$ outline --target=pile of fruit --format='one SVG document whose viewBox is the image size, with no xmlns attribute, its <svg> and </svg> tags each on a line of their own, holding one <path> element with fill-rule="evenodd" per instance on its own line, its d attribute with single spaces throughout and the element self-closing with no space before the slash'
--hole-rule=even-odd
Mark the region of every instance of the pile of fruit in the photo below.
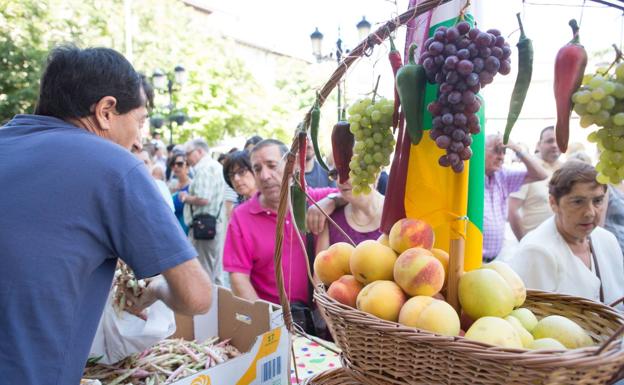
<svg viewBox="0 0 624 385">
<path fill-rule="evenodd" d="M 613 66 L 614 72 L 607 71 L 584 75 L 582 86 L 573 95 L 574 110 L 581 118 L 580 124 L 584 129 L 594 124 L 600 128 L 588 134 L 588 141 L 596 143 L 600 151 L 600 160 L 595 168 L 599 172 L 598 181 L 604 184 L 610 183 L 619 184 L 624 178 L 624 62 Z"/>
<path fill-rule="evenodd" d="M 354 247 L 346 243 L 336 243 L 318 254 L 314 263 L 315 274 L 328 288 L 327 295 L 339 302 L 386 320 L 445 336 L 459 336 L 501 347 L 525 349 L 572 349 L 594 344 L 590 336 L 575 322 L 559 315 L 551 315 L 538 320 L 529 309 L 521 307 L 526 299 L 526 289 L 520 277 L 507 265 L 501 262 L 492 262 L 479 269 L 464 273 L 460 279 L 458 294 L 463 311 L 461 317 L 440 293 L 445 288 L 449 257 L 445 251 L 433 248 L 434 233 L 430 225 L 421 220 L 405 218 L 394 224 L 388 236 L 382 235 L 377 241 L 367 240 Z"/>
</svg>

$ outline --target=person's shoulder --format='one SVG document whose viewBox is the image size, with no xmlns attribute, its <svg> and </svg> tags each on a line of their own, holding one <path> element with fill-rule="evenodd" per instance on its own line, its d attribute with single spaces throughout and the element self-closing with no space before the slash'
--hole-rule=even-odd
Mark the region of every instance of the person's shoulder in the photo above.
<svg viewBox="0 0 624 385">
<path fill-rule="evenodd" d="M 591 238 L 595 240 L 600 242 L 611 243 L 615 245 L 619 245 L 618 241 L 615 235 L 610 231 L 602 227 L 598 226 L 594 230 L 591 235 Z"/>
</svg>

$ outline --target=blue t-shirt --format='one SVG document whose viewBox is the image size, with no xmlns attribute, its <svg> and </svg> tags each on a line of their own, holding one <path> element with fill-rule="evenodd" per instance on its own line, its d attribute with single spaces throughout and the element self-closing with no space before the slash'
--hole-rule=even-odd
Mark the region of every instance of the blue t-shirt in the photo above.
<svg viewBox="0 0 624 385">
<path fill-rule="evenodd" d="M 314 159 L 314 166 L 310 172 L 305 173 L 305 179 L 307 185 L 314 188 L 331 187 L 336 187 L 336 183 L 330 179 L 327 171 L 322 168 L 318 162 Z"/>
<path fill-rule="evenodd" d="M 166 204 L 144 165 L 127 150 L 116 144 L 55 118 L 29 115 L 18 115 L 0 130 L 0 185 L 4 194 L 0 204 L 0 384 L 44 384 L 73 385 L 79 383 L 89 351 L 111 284 L 117 258 L 123 259 L 135 272 L 138 278 L 153 276 L 196 256 L 196 252 L 187 240 L 170 208 Z"/>
</svg>

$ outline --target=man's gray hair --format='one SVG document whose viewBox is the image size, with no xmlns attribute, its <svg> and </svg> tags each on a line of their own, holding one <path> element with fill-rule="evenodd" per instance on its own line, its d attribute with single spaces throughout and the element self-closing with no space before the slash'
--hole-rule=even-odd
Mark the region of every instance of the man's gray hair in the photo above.
<svg viewBox="0 0 624 385">
<path fill-rule="evenodd" d="M 195 149 L 201 149 L 207 154 L 208 154 L 210 149 L 207 143 L 204 139 L 198 138 L 197 139 L 193 139 L 186 142 L 185 146 L 185 150 L 187 153 Z"/>
<path fill-rule="evenodd" d="M 280 155 L 283 156 L 289 151 L 289 148 L 282 142 L 276 139 L 264 139 L 256 144 L 252 150 L 251 149 L 250 155 L 265 147 L 272 146 L 276 146 L 278 147 L 280 151 Z"/>
</svg>

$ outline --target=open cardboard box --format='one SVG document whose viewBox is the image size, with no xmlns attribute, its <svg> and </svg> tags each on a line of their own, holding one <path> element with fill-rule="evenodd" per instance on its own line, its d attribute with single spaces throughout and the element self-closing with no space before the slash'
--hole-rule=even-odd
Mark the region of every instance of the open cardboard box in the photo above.
<svg viewBox="0 0 624 385">
<path fill-rule="evenodd" d="M 284 324 L 281 307 L 262 300 L 251 302 L 235 296 L 227 288 L 219 287 L 213 293 L 213 300 L 211 308 L 207 314 L 191 317 L 176 315 L 177 331 L 171 338 L 182 338 L 201 342 L 210 337 L 219 336 L 221 340 L 231 338 L 230 343 L 244 354 L 213 367 L 184 378 L 173 383 L 175 385 L 287 385 L 290 372 L 289 352 L 290 336 Z"/>
</svg>

